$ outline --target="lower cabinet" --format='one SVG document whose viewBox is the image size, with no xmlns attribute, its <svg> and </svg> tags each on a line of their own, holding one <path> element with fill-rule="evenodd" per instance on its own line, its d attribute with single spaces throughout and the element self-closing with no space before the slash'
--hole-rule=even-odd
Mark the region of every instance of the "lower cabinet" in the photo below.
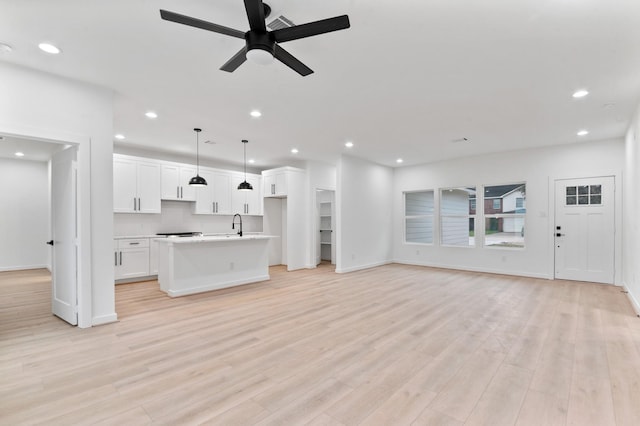
<svg viewBox="0 0 640 426">
<path fill-rule="evenodd" d="M 150 272 L 150 242 L 149 238 L 139 238 L 137 239 L 124 239 L 114 240 L 114 252 L 115 274 L 115 279 L 120 280 L 153 275 Z"/>
</svg>

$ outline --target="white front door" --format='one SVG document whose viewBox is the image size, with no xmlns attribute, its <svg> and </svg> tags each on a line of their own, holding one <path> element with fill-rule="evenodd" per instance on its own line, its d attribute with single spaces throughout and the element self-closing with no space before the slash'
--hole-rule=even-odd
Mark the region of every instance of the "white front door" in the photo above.
<svg viewBox="0 0 640 426">
<path fill-rule="evenodd" d="M 52 308 L 53 314 L 73 325 L 77 325 L 77 195 L 77 182 L 76 147 L 70 147 L 54 155 L 51 162 L 52 232 L 53 239 L 52 266 Z"/>
<path fill-rule="evenodd" d="M 615 193 L 614 176 L 588 178 L 555 180 L 555 224 L 554 229 L 555 251 L 555 278 L 613 284 L 614 280 L 614 249 L 615 245 L 614 200 Z"/>
</svg>

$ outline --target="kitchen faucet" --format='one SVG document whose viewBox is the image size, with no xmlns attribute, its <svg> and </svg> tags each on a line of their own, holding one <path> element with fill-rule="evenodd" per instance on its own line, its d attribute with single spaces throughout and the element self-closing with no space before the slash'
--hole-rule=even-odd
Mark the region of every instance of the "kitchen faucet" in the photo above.
<svg viewBox="0 0 640 426">
<path fill-rule="evenodd" d="M 236 215 L 239 219 L 239 231 L 237 232 L 240 237 L 244 236 L 243 235 L 242 226 L 242 218 L 240 214 L 235 214 L 233 217 L 232 225 L 232 229 L 235 229 L 235 221 Z"/>
</svg>

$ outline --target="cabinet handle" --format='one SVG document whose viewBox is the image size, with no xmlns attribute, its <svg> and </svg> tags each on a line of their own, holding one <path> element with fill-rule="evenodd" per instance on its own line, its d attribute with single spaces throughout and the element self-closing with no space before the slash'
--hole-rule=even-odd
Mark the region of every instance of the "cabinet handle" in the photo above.
<svg viewBox="0 0 640 426">
<path fill-rule="evenodd" d="M 180 198 L 180 189 L 178 185 L 176 188 L 177 189 L 177 193 L 176 198 Z"/>
<path fill-rule="evenodd" d="M 218 202 L 215 202 L 215 211 L 217 214 L 219 210 L 218 207 Z"/>
<path fill-rule="evenodd" d="M 181 185 L 180 190 L 180 198 L 183 198 L 183 188 Z"/>
<path fill-rule="evenodd" d="M 215 213 L 215 202 L 212 202 L 212 213 Z"/>
<path fill-rule="evenodd" d="M 136 211 L 136 199 L 134 196 L 134 211 Z"/>
<path fill-rule="evenodd" d="M 116 266 L 118 265 L 118 261 L 117 252 L 114 252 L 114 265 Z"/>
<path fill-rule="evenodd" d="M 129 245 L 138 245 L 141 243 L 139 242 L 130 242 Z"/>
<path fill-rule="evenodd" d="M 138 198 L 138 211 L 141 211 L 141 200 L 142 199 Z"/>
<path fill-rule="evenodd" d="M 271 184 L 271 191 L 272 195 L 275 195 L 275 184 Z"/>
<path fill-rule="evenodd" d="M 120 250 L 119 255 L 119 260 L 120 258 L 119 264 L 122 265 L 122 253 Z"/>
</svg>

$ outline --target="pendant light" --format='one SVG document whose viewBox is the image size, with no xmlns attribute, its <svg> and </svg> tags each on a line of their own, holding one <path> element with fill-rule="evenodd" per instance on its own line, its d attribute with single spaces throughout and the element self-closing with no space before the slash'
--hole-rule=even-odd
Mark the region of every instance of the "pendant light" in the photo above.
<svg viewBox="0 0 640 426">
<path fill-rule="evenodd" d="M 207 183 L 205 179 L 199 175 L 199 134 L 202 130 L 199 128 L 193 128 L 196 133 L 197 160 L 197 172 L 196 176 L 192 177 L 189 182 L 189 185 L 197 187 L 207 186 Z"/>
<path fill-rule="evenodd" d="M 242 140 L 242 142 L 244 146 L 244 181 L 239 184 L 237 188 L 238 190 L 243 191 L 248 191 L 253 190 L 253 188 L 251 184 L 247 182 L 246 177 L 246 145 L 248 142 L 248 140 Z"/>
</svg>

